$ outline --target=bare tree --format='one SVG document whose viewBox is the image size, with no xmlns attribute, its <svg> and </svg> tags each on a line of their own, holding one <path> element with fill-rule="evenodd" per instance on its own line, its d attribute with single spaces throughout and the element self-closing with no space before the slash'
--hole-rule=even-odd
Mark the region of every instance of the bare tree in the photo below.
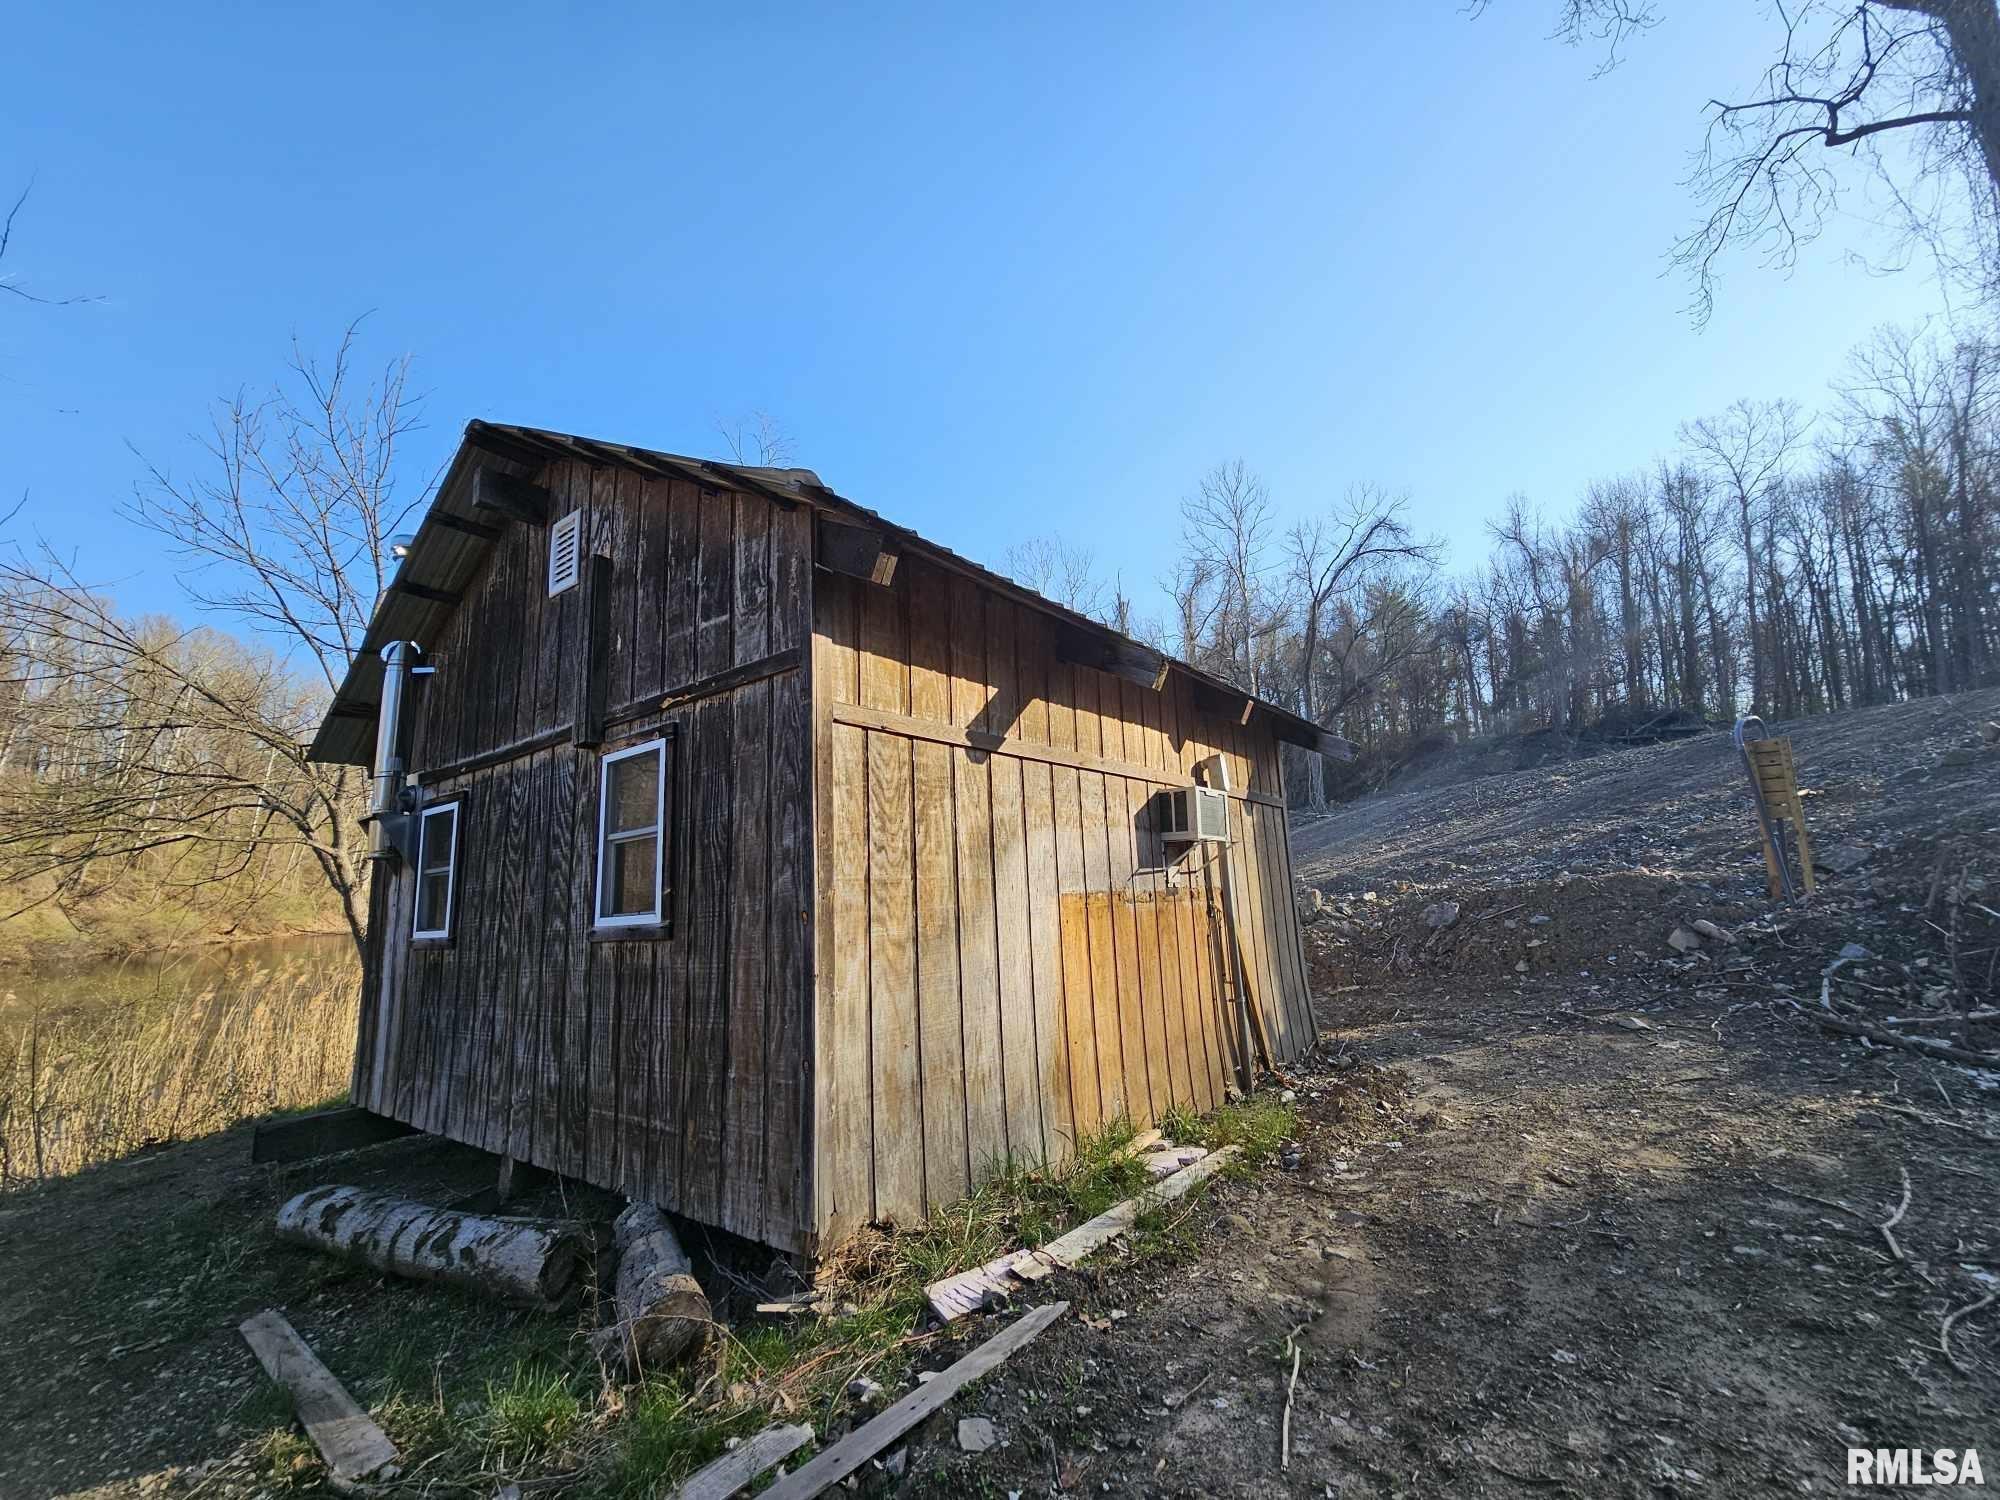
<svg viewBox="0 0 2000 1500">
<path fill-rule="evenodd" d="M 1282 608 L 1267 593 L 1267 578 L 1273 566 L 1269 545 L 1277 517 L 1265 483 L 1239 459 L 1217 465 L 1203 477 L 1195 493 L 1182 501 L 1183 546 L 1196 571 L 1217 593 L 1209 651 L 1215 670 L 1253 692 L 1260 691 L 1260 671 Z"/>
<path fill-rule="evenodd" d="M 735 462 L 756 467 L 788 467 L 793 464 L 796 447 L 795 437 L 780 421 L 761 408 L 730 419 L 716 418 L 715 427 L 727 446 Z"/>
<path fill-rule="evenodd" d="M 305 760 L 304 743 L 360 645 L 391 568 L 388 543 L 429 491 L 405 489 L 397 465 L 399 441 L 416 425 L 416 403 L 406 395 L 407 360 L 392 360 L 373 383 L 358 382 L 352 369 L 357 329 L 348 327 L 331 361 L 322 365 L 294 345 L 289 379 L 258 401 L 240 395 L 220 405 L 205 447 L 208 464 L 186 479 L 153 462 L 126 510 L 128 518 L 162 538 L 187 565 L 179 580 L 190 603 L 208 614 L 241 621 L 269 653 L 220 671 L 201 631 L 160 633 L 125 620 L 64 560 L 45 550 L 10 561 L 0 579 L 10 610 L 44 639 L 67 642 L 84 680 L 103 690 L 68 699 L 68 741 L 97 745 L 75 787 L 57 778 L 60 795 L 37 802 L 28 846 L 55 863 L 192 842 L 249 847 L 289 843 L 310 853 L 358 945 L 365 925 L 358 825 L 363 777 L 356 768 L 315 765 Z M 141 720 L 113 735 L 104 704 L 125 702 L 129 683 L 164 685 L 137 695 Z M 165 736 L 197 756 L 149 767 Z M 139 795 L 156 772 L 161 787 Z"/>
<path fill-rule="evenodd" d="M 1002 566 L 1007 574 L 1034 591 L 1078 613 L 1107 620 L 1112 612 L 1111 592 L 1097 572 L 1095 554 L 1091 549 L 1066 541 L 1059 532 L 1032 537 L 1008 549 Z"/>
<path fill-rule="evenodd" d="M 100 300 L 95 297 L 79 295 L 53 297 L 35 293 L 20 285 L 11 275 L 0 273 L 0 290 L 27 301 L 45 305 L 63 306 Z M 0 261 L 4 261 L 11 244 L 17 218 L 32 192 L 32 180 L 19 194 L 0 225 Z"/>
<path fill-rule="evenodd" d="M 1988 294 L 2000 290 L 2000 10 L 1993 0 L 1771 0 L 1775 54 L 1756 84 L 1734 99 L 1711 98 L 1708 125 L 1689 182 L 1703 215 L 1674 249 L 1672 258 L 1693 276 L 1698 320 L 1712 309 L 1714 272 L 1719 255 L 1733 246 L 1751 249 L 1773 264 L 1788 267 L 1838 204 L 1844 183 L 1868 175 L 1888 188 L 1910 234 L 1930 248 L 1942 264 Z M 1555 35 L 1570 44 L 1590 42 L 1604 49 L 1600 75 L 1616 64 L 1622 45 L 1663 18 L 1656 0 L 1562 0 Z"/>
<path fill-rule="evenodd" d="M 1788 401 L 1758 402 L 1740 399 L 1718 416 L 1683 425 L 1682 439 L 1725 490 L 1733 504 L 1744 568 L 1743 588 L 1746 611 L 1746 644 L 1751 666 L 1750 712 L 1769 712 L 1768 669 L 1772 652 L 1759 618 L 1759 532 L 1766 524 L 1772 499 L 1783 487 L 1786 468 L 1806 429 L 1796 404 Z"/>
<path fill-rule="evenodd" d="M 1377 610 L 1404 611 L 1411 600 L 1407 592 L 1377 586 L 1410 567 L 1434 568 L 1442 552 L 1441 542 L 1416 540 L 1407 523 L 1408 496 L 1360 483 L 1324 515 L 1301 520 L 1289 531 L 1285 546 L 1297 641 L 1297 706 L 1302 715 L 1316 723 L 1331 724 L 1349 704 L 1404 667 L 1411 652 L 1425 649 L 1422 632 L 1387 630 Z M 1305 775 L 1307 806 L 1317 809 L 1324 807 L 1325 787 L 1323 775 Z M 1368 640 L 1393 643 L 1402 649 L 1363 653 L 1357 648 Z"/>
</svg>

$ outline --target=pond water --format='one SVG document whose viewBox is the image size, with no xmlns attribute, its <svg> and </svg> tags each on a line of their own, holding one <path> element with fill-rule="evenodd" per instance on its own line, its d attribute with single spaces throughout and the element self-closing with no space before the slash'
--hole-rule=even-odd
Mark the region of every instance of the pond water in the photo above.
<svg viewBox="0 0 2000 1500">
<path fill-rule="evenodd" d="M 0 1031 L 18 1027 L 39 1010 L 45 1020 L 82 1016 L 110 1008 L 144 1011 L 206 992 L 249 991 L 277 973 L 314 990 L 334 990 L 349 984 L 359 972 L 353 941 L 344 934 L 295 936 L 224 945 L 202 945 L 145 954 L 114 961 L 95 960 L 44 969 L 0 973 Z"/>
</svg>

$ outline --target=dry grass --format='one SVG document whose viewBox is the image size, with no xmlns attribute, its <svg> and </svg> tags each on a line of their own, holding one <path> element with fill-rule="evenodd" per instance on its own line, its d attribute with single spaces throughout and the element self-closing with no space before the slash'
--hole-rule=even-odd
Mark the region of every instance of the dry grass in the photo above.
<svg viewBox="0 0 2000 1500">
<path fill-rule="evenodd" d="M 345 1091 L 350 1076 L 359 984 L 329 982 L 323 972 L 287 966 L 230 974 L 228 984 L 214 983 L 137 1007 L 55 1012 L 33 1010 L 0 1037 L 0 1190 L 61 1176 L 144 1148 L 205 1134 L 257 1115 L 317 1105 Z"/>
</svg>

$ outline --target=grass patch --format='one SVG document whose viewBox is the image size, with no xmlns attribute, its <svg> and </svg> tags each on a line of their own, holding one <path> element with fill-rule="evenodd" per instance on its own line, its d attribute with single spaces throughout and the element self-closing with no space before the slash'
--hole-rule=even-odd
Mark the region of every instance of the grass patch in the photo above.
<svg viewBox="0 0 2000 1500">
<path fill-rule="evenodd" d="M 637 1500 L 666 1492 L 741 1439 L 776 1421 L 809 1422 L 821 1433 L 839 1430 L 852 1381 L 867 1376 L 893 1394 L 908 1385 L 915 1361 L 951 1357 L 950 1335 L 924 1331 L 926 1285 L 1020 1247 L 1042 1244 L 1150 1186 L 1151 1179 L 1137 1158 L 1121 1154 L 1136 1132 L 1121 1120 L 1054 1166 L 1004 1164 L 969 1197 L 907 1231 L 865 1231 L 843 1247 L 822 1277 L 838 1315 L 750 1321 L 723 1330 L 699 1360 L 624 1387 L 605 1386 L 574 1322 L 505 1310 L 443 1287 L 406 1288 L 358 1279 L 352 1292 L 363 1329 L 321 1353 L 403 1449 L 407 1470 L 421 1469 L 434 1483 L 480 1485 L 561 1477 L 568 1492 L 601 1500 Z M 1293 1128 L 1293 1110 L 1270 1097 L 1228 1107 L 1205 1119 L 1176 1111 L 1161 1126 L 1177 1142 L 1239 1146 L 1252 1163 L 1266 1158 Z M 1124 1263 L 1184 1264 L 1196 1258 L 1201 1188 L 1141 1215 L 1123 1242 Z M 274 1490 L 295 1487 L 301 1461 L 297 1444 L 274 1432 L 262 1437 L 262 1475 Z M 289 1411 L 259 1395 L 239 1407 L 239 1424 L 289 1426 Z M 324 1285 L 322 1296 L 345 1299 L 347 1286 Z"/>
<path fill-rule="evenodd" d="M 1205 1146 L 1212 1150 L 1227 1146 L 1238 1147 L 1238 1156 L 1230 1170 L 1245 1170 L 1269 1162 L 1282 1142 L 1294 1135 L 1298 1115 L 1294 1104 L 1282 1101 L 1276 1093 L 1264 1093 L 1226 1104 L 1208 1116 L 1195 1116 L 1183 1110 L 1170 1128 L 1163 1125 L 1174 1140 Z"/>
<path fill-rule="evenodd" d="M 477 1440 L 501 1469 L 540 1458 L 565 1447 L 577 1436 L 584 1418 L 584 1403 L 572 1386 L 571 1377 L 560 1370 L 518 1363 L 507 1381 L 489 1384 L 485 1406 L 476 1425 Z"/>
</svg>

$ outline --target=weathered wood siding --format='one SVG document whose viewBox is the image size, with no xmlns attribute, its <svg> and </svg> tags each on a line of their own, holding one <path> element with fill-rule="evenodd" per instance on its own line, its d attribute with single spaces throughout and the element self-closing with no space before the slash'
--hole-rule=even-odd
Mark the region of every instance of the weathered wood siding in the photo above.
<svg viewBox="0 0 2000 1500">
<path fill-rule="evenodd" d="M 814 1200 L 820 1234 L 833 1240 L 873 1217 L 909 1222 L 960 1194 L 1001 1160 L 1060 1158 L 1077 1138 L 1123 1115 L 1144 1126 L 1177 1102 L 1206 1110 L 1219 1102 L 1233 1066 L 1233 1021 L 1224 1006 L 1218 865 L 1208 850 L 1177 853 L 1158 838 L 1156 794 L 1187 782 L 1195 762 L 1218 751 L 1231 761 L 1234 877 L 1245 975 L 1278 1057 L 1294 1058 L 1314 1037 L 1294 909 L 1277 745 L 1266 732 L 1196 710 L 1192 686 L 1178 673 L 1160 693 L 1057 659 L 1049 616 L 922 559 L 905 555 L 889 588 L 822 571 L 815 577 L 814 708 L 819 885 Z"/>
<path fill-rule="evenodd" d="M 354 1098 L 365 1106 L 451 1138 L 564 1172 L 773 1245 L 800 1248 L 811 1225 L 806 1203 L 811 1009 L 809 630 L 812 519 L 805 510 L 623 469 L 563 461 L 540 476 L 552 493 L 551 519 L 582 508 L 585 553 L 609 556 L 608 624 L 598 658 L 609 725 L 602 748 L 572 746 L 569 733 L 584 703 L 592 583 L 546 597 L 547 530 L 510 521 L 438 641 L 423 643 L 440 668 L 417 695 L 410 762 L 429 802 L 463 798 L 454 935 L 448 947 L 410 944 L 414 879 L 407 870 L 376 880 Z M 601 754 L 669 732 L 670 938 L 591 941 Z M 756 681 L 660 707 L 678 689 L 761 662 Z"/>
</svg>

